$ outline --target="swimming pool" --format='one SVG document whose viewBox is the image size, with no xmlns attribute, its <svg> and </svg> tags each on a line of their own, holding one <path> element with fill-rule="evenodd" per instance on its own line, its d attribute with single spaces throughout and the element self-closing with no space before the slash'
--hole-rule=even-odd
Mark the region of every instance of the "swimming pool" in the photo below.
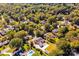
<svg viewBox="0 0 79 59">
<path fill-rule="evenodd" d="M 27 56 L 32 56 L 35 52 L 32 50 L 30 50 L 27 54 Z"/>
</svg>

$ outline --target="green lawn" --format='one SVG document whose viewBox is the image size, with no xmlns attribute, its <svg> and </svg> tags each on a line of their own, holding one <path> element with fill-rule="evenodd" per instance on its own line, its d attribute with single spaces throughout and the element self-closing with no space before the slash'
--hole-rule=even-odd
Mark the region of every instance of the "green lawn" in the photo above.
<svg viewBox="0 0 79 59">
<path fill-rule="evenodd" d="M 34 50 L 35 53 L 31 56 L 47 56 L 47 54 L 46 53 L 42 51 L 42 54 L 40 53 L 41 52 L 34 48 L 31 49 Z"/>
<path fill-rule="evenodd" d="M 9 56 L 9 54 L 0 54 L 0 56 Z"/>
<path fill-rule="evenodd" d="M 2 46 L 0 49 L 0 51 L 4 50 L 5 48 L 5 46 Z"/>
</svg>

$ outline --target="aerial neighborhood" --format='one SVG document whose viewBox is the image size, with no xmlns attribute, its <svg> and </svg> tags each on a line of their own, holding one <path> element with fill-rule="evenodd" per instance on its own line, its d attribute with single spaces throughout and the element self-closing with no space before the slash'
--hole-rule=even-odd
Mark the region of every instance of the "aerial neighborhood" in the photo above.
<svg viewBox="0 0 79 59">
<path fill-rule="evenodd" d="M 0 4 L 0 56 L 74 56 L 79 55 L 79 4 L 75 3 L 70 4 L 60 3 L 62 4 L 58 3 L 60 4 L 52 3 L 43 3 L 39 4 L 41 3 L 36 4 L 38 3 L 31 4 L 33 3 L 23 4 L 10 3 L 8 4 Z"/>
</svg>

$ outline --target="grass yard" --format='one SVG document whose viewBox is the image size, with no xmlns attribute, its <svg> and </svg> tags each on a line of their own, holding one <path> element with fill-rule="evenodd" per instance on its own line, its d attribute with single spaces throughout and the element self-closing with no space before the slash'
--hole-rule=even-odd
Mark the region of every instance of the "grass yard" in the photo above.
<svg viewBox="0 0 79 59">
<path fill-rule="evenodd" d="M 49 52 L 50 54 L 51 51 L 55 51 L 57 48 L 55 44 L 49 44 L 49 45 L 45 50 Z"/>
<path fill-rule="evenodd" d="M 9 54 L 1 54 L 0 56 L 9 56 Z"/>
</svg>

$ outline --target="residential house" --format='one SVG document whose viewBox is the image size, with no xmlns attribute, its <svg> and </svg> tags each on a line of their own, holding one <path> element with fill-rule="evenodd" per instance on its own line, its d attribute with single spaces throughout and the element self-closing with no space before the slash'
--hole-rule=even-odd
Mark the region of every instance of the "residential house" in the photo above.
<svg viewBox="0 0 79 59">
<path fill-rule="evenodd" d="M 5 25 L 5 28 L 10 30 L 14 30 L 14 27 L 10 25 Z"/>
<path fill-rule="evenodd" d="M 9 43 L 9 40 L 7 40 L 3 42 L 0 42 L 0 46 L 1 46 L 5 45 Z"/>
<path fill-rule="evenodd" d="M 42 49 L 40 50 L 45 51 L 45 48 L 49 46 L 46 42 L 45 44 L 45 40 L 43 38 L 39 37 L 35 39 L 34 38 L 34 43 L 33 41 L 35 48 Z"/>
<path fill-rule="evenodd" d="M 52 30 L 53 33 L 57 33 L 58 31 L 58 29 L 56 29 Z"/>
<path fill-rule="evenodd" d="M 5 31 L 1 30 L 0 31 L 0 35 L 5 35 L 6 34 Z"/>
</svg>

